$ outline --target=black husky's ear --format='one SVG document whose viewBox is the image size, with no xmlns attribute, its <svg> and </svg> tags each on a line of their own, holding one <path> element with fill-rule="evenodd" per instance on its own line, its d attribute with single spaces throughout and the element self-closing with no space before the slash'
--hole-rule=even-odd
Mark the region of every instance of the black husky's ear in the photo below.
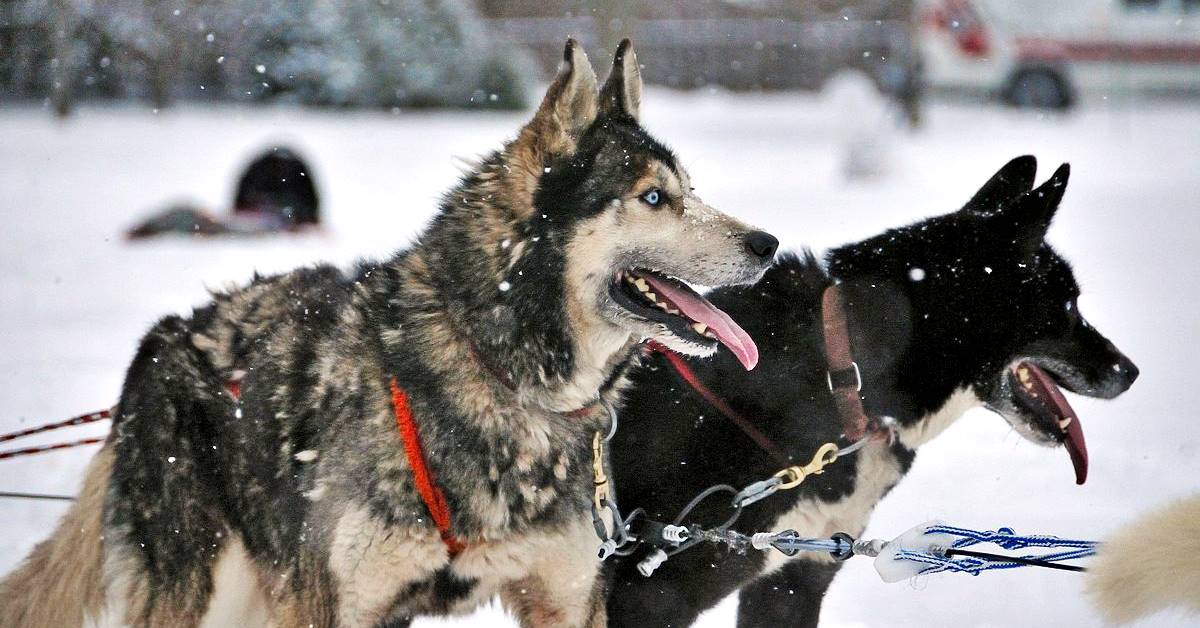
<svg viewBox="0 0 1200 628">
<path fill-rule="evenodd" d="M 602 115 L 626 116 L 638 120 L 642 89 L 642 81 L 639 67 L 632 43 L 629 39 L 624 39 L 619 44 L 616 52 L 612 69 L 600 93 L 600 111 Z"/>
<path fill-rule="evenodd" d="M 1024 155 L 1011 160 L 991 177 L 962 208 L 963 211 L 990 213 L 994 212 L 1031 189 L 1035 180 L 1037 161 L 1032 155 Z"/>
<path fill-rule="evenodd" d="M 1004 237 L 1011 237 L 1014 244 L 1022 254 L 1032 255 L 1040 249 L 1053 218 L 1064 195 L 1070 174 L 1069 164 L 1063 163 L 1048 180 L 1038 187 L 1024 194 L 1011 205 L 998 213 L 993 219 L 1000 234 Z"/>
<path fill-rule="evenodd" d="M 912 306 L 904 291 L 891 281 L 863 278 L 843 282 L 841 289 L 851 337 L 852 351 L 864 378 L 870 379 L 891 367 L 909 347 L 912 335 Z"/>
</svg>

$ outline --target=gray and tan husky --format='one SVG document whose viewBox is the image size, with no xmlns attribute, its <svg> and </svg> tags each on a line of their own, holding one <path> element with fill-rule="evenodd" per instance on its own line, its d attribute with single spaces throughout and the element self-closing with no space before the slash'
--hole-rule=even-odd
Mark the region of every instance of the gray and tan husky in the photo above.
<svg viewBox="0 0 1200 628">
<path fill-rule="evenodd" d="M 581 47 L 568 40 L 562 68 L 531 121 L 510 141 L 463 176 L 417 243 L 384 262 L 362 264 L 348 274 L 325 265 L 254 280 L 183 317 L 165 317 L 147 332 L 128 371 L 109 439 L 94 461 L 81 495 L 56 532 L 0 584 L 0 626 L 78 626 L 85 622 L 141 626 L 396 626 L 416 614 L 464 613 L 495 596 L 526 626 L 598 626 L 605 622 L 591 513 L 591 436 L 608 418 L 593 409 L 635 343 L 648 337 L 686 355 L 709 355 L 724 343 L 748 369 L 757 360 L 756 347 L 736 324 L 683 282 L 717 286 L 757 281 L 772 260 L 777 240 L 714 210 L 697 197 L 678 159 L 638 125 L 641 77 L 630 42 L 621 42 L 610 76 L 601 89 Z"/>
</svg>

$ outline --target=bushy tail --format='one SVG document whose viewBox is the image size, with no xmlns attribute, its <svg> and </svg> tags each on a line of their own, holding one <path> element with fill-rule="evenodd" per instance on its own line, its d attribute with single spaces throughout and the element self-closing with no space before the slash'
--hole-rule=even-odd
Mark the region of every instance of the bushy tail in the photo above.
<svg viewBox="0 0 1200 628">
<path fill-rule="evenodd" d="M 1095 560 L 1088 570 L 1087 592 L 1096 607 L 1109 622 L 1125 623 L 1167 608 L 1180 607 L 1200 614 L 1200 496 L 1195 496 L 1141 517 L 1122 528 L 1102 545 Z"/>
<path fill-rule="evenodd" d="M 37 545 L 23 563 L 0 581 L 0 627 L 53 628 L 82 626 L 86 616 L 97 617 L 104 605 L 102 578 L 103 549 L 102 542 L 102 513 L 113 462 L 112 449 L 106 445 L 95 456 L 89 466 L 82 490 L 51 537 Z"/>
</svg>

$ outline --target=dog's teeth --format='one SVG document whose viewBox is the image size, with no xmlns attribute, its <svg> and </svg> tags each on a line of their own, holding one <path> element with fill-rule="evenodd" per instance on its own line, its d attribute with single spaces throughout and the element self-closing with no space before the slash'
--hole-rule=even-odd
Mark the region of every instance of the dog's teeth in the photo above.
<svg viewBox="0 0 1200 628">
<path fill-rule="evenodd" d="M 655 305 L 660 309 L 665 312 L 668 312 L 668 307 L 665 303 L 661 302 L 656 302 Z"/>
<path fill-rule="evenodd" d="M 704 335 L 707 330 L 707 324 L 697 322 L 692 325 L 692 329 L 699 334 Z"/>
<path fill-rule="evenodd" d="M 1059 419 L 1058 424 L 1061 430 L 1065 432 L 1072 421 L 1071 417 L 1064 417 Z"/>
<path fill-rule="evenodd" d="M 679 310 L 672 308 L 667 308 L 666 311 L 670 314 L 676 315 L 680 315 L 681 314 Z"/>
<path fill-rule="evenodd" d="M 657 302 L 656 294 L 652 292 L 644 292 L 645 297 L 648 299 L 653 302 Z"/>
<path fill-rule="evenodd" d="M 648 292 L 649 286 L 643 278 L 638 278 L 633 282 L 640 292 Z M 650 298 L 653 299 L 654 297 L 653 293 L 650 293 Z"/>
</svg>

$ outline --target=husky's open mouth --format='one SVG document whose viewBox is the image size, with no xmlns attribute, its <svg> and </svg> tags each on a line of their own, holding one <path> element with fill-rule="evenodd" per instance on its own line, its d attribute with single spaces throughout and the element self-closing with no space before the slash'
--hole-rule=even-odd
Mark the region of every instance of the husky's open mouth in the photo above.
<svg viewBox="0 0 1200 628">
<path fill-rule="evenodd" d="M 682 281 L 659 272 L 643 269 L 630 269 L 618 273 L 610 288 L 610 295 L 617 304 L 636 316 L 661 325 L 671 334 L 688 343 L 715 351 L 718 343 L 725 345 L 748 371 L 758 363 L 758 351 L 756 345 L 746 332 L 724 312 L 717 308 Z"/>
<path fill-rule="evenodd" d="M 1079 418 L 1064 396 L 1059 384 L 1060 377 L 1049 372 L 1031 360 L 1023 360 L 1009 368 L 1007 376 L 1013 397 L 1023 411 L 1030 427 L 1055 442 L 1064 444 L 1070 456 L 1075 472 L 1077 485 L 1086 482 L 1088 467 L 1088 457 L 1086 443 Z M 1068 389 L 1072 389 L 1069 383 L 1064 382 Z"/>
</svg>

